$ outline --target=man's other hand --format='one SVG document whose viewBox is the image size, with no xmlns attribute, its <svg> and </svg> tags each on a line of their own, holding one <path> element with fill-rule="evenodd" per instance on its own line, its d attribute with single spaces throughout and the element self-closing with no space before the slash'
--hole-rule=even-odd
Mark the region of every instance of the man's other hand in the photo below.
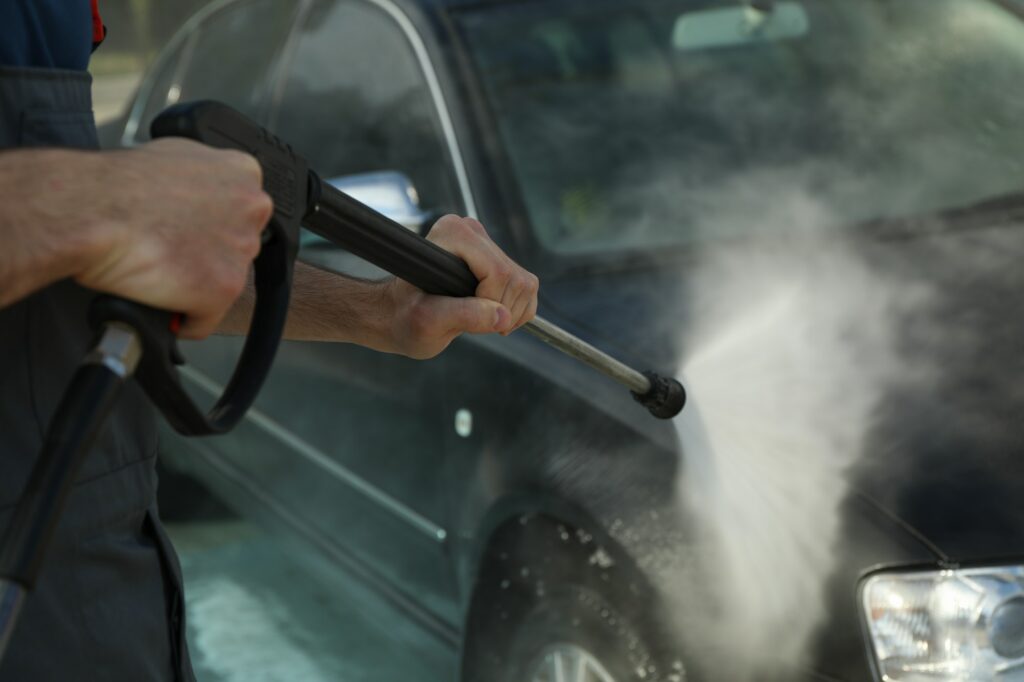
<svg viewBox="0 0 1024 682">
<path fill-rule="evenodd" d="M 463 259 L 479 281 L 475 297 L 455 298 L 429 295 L 401 280 L 389 280 L 385 285 L 386 307 L 393 311 L 387 331 L 390 338 L 383 349 L 420 359 L 436 356 L 462 333 L 499 333 L 506 335 L 532 320 L 537 311 L 539 282 L 537 277 L 514 263 L 488 236 L 482 224 L 475 219 L 446 215 L 437 222 L 428 235 L 428 239 Z"/>
</svg>

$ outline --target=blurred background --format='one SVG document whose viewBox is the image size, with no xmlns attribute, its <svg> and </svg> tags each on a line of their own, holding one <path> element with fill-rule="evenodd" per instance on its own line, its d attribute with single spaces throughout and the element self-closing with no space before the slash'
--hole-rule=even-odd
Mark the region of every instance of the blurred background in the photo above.
<svg viewBox="0 0 1024 682">
<path fill-rule="evenodd" d="M 134 91 L 147 66 L 173 34 L 197 9 L 206 4 L 208 0 L 176 0 L 172 2 L 159 2 L 155 0 L 102 0 L 100 4 L 101 14 L 108 31 L 104 44 L 93 56 L 90 69 L 94 77 L 94 109 L 99 125 L 116 117 Z"/>
</svg>

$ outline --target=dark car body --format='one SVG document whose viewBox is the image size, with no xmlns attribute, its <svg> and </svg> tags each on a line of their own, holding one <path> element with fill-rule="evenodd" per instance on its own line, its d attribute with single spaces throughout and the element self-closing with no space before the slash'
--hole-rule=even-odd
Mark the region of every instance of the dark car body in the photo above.
<svg viewBox="0 0 1024 682">
<path fill-rule="evenodd" d="M 506 337 L 462 337 L 435 361 L 419 362 L 347 345 L 285 341 L 264 390 L 244 423 L 225 438 L 184 440 L 167 431 L 163 447 L 168 465 L 202 479 L 235 507 L 277 518 L 399 606 L 451 647 L 468 646 L 494 557 L 530 519 L 543 518 L 573 538 L 593 538 L 650 600 L 653 637 L 680 646 L 682 662 L 694 677 L 713 674 L 730 654 L 729 643 L 698 651 L 672 619 L 679 602 L 656 597 L 673 565 L 701 552 L 697 521 L 678 509 L 689 462 L 672 423 L 655 420 L 622 389 L 522 332 Z M 542 279 L 541 315 L 631 365 L 673 375 L 682 367 L 691 344 L 704 249 L 691 245 L 570 252 L 552 249 L 534 234 L 509 152 L 459 19 L 494 3 L 457 0 L 354 0 L 286 2 L 235 0 L 209 7 L 176 37 L 147 77 L 117 136 L 124 145 L 144 141 L 147 119 L 173 100 L 215 96 L 241 109 L 292 143 L 325 176 L 376 170 L 406 171 L 424 195 L 424 208 L 477 215 L 499 245 Z M 858 588 L 872 572 L 1024 562 L 1024 466 L 1024 392 L 1023 269 L 1024 204 L 1005 202 L 907 219 L 890 219 L 816 236 L 740 235 L 731 241 L 737 250 L 786 251 L 796 239 L 808 253 L 858 252 L 876 271 L 933 291 L 928 303 L 895 324 L 899 352 L 938 368 L 929 380 L 888 387 L 878 400 L 861 458 L 849 465 L 837 507 L 839 528 L 819 593 L 824 619 L 815 622 L 806 652 L 775 675 L 784 679 L 868 680 L 877 675 Z M 302 72 L 304 39 L 312 42 L 335 4 L 357 6 L 350 23 L 372 14 L 413 55 L 422 83 L 412 90 L 429 112 L 426 122 L 401 118 L 416 107 L 403 103 L 377 106 L 369 92 L 366 117 L 353 83 L 366 82 L 387 47 L 358 64 L 342 59 L 326 64 L 309 55 L 310 72 Z M 221 393 L 242 343 L 225 337 L 185 346 L 187 384 L 205 402 Z M 409 137 L 385 144 L 374 167 L 351 168 L 341 161 L 368 120 L 398 120 L 393 127 Z M 377 272 L 321 245 L 307 248 L 305 258 L 337 270 L 373 277 Z M 401 165 L 409 145 L 434 159 L 411 171 Z M 673 556 L 667 567 L 650 557 L 661 552 Z M 434 134 L 432 145 L 418 146 L 424 134 Z M 335 71 L 343 85 L 328 82 Z"/>
</svg>

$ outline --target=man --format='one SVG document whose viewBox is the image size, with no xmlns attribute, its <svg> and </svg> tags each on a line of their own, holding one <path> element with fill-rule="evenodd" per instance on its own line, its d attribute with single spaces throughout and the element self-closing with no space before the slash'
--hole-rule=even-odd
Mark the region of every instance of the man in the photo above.
<svg viewBox="0 0 1024 682">
<path fill-rule="evenodd" d="M 91 110 L 90 79 L 85 71 L 91 50 L 103 37 L 94 1 L 82 0 L 5 0 L 0 6 L 0 305 L 0 533 L 5 529 L 63 389 L 91 341 L 85 314 L 94 292 L 107 292 L 187 315 L 181 336 L 200 339 L 213 332 L 243 333 L 253 301 L 245 282 L 273 203 L 262 190 L 259 165 L 251 157 L 178 139 L 163 139 L 128 151 L 98 152 Z M 192 680 L 185 643 L 179 568 L 155 511 L 155 421 L 144 395 L 129 385 L 107 427 L 84 466 L 35 591 L 31 594 L 0 670 L 0 680 L 113 680 Z M 511 332 L 536 314 L 538 280 L 505 257 L 475 220 L 446 215 L 432 230 L 430 239 L 465 259 L 480 281 L 476 299 L 431 297 L 398 280 L 367 284 L 298 264 L 287 334 L 291 338 L 354 342 L 382 351 L 428 359 L 441 351 L 460 333 Z"/>
</svg>

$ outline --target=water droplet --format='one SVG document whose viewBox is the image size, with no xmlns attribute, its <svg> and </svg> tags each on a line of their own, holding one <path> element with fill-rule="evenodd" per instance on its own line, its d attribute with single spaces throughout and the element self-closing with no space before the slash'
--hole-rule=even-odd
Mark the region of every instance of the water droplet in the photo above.
<svg viewBox="0 0 1024 682">
<path fill-rule="evenodd" d="M 647 675 L 647 671 L 641 666 L 636 668 L 636 673 L 639 678 L 646 679 Z"/>
<path fill-rule="evenodd" d="M 520 573 L 523 578 L 527 578 L 530 574 L 530 572 L 529 568 L 525 567 L 523 567 L 520 572 Z"/>
<path fill-rule="evenodd" d="M 455 415 L 455 431 L 460 437 L 467 438 L 472 434 L 473 428 L 473 420 L 472 413 L 468 410 L 463 408 L 458 410 Z"/>
<path fill-rule="evenodd" d="M 609 568 L 614 565 L 614 561 L 611 557 L 602 547 L 598 547 L 595 551 L 589 558 L 589 564 L 598 566 L 602 568 Z"/>
<path fill-rule="evenodd" d="M 502 581 L 500 585 L 502 590 L 508 589 L 510 585 L 510 581 L 506 579 Z"/>
</svg>

